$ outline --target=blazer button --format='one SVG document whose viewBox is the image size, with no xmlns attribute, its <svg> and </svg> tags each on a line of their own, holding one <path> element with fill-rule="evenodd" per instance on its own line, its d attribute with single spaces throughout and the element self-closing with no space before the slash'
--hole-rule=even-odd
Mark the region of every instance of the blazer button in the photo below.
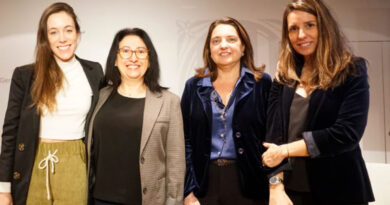
<svg viewBox="0 0 390 205">
<path fill-rule="evenodd" d="M 235 138 L 240 138 L 241 137 L 241 133 L 240 132 L 236 132 L 235 136 L 237 137 Z"/>
<path fill-rule="evenodd" d="M 238 152 L 241 156 L 244 152 L 244 149 L 242 148 L 238 148 Z"/>
<path fill-rule="evenodd" d="M 15 171 L 13 174 L 13 179 L 15 180 L 19 180 L 21 176 L 21 174 L 20 173 Z"/>
<path fill-rule="evenodd" d="M 24 151 L 25 147 L 25 144 L 24 143 L 20 143 L 19 145 L 18 143 L 18 150 L 20 151 Z"/>
<path fill-rule="evenodd" d="M 142 192 L 144 193 L 142 194 L 146 194 L 147 193 L 147 189 L 148 188 L 144 187 Z"/>
<path fill-rule="evenodd" d="M 142 156 L 140 160 L 141 164 L 144 164 L 145 160 L 144 156 L 143 158 Z"/>
</svg>

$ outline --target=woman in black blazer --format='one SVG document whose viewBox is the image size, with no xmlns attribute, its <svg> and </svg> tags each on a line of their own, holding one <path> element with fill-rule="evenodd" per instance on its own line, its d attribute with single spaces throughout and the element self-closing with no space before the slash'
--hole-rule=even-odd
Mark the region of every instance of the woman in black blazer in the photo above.
<svg viewBox="0 0 390 205">
<path fill-rule="evenodd" d="M 270 168 L 278 166 L 270 180 L 270 204 L 291 204 L 291 200 L 296 204 L 366 204 L 374 199 L 373 193 L 359 144 L 366 125 L 369 105 L 369 88 L 366 64 L 364 59 L 356 57 L 348 50 L 343 37 L 336 22 L 325 5 L 319 0 L 302 0 L 289 3 L 284 13 L 283 22 L 281 47 L 276 76 L 270 91 L 268 108 L 266 140 L 278 143 L 263 143 L 268 150 L 263 154 L 263 163 Z"/>
<path fill-rule="evenodd" d="M 3 129 L 0 162 L 0 204 L 51 204 L 55 203 L 72 204 L 83 204 L 86 200 L 87 193 L 86 182 L 85 149 L 82 139 L 85 135 L 85 124 L 88 124 L 93 108 L 97 101 L 99 88 L 103 73 L 100 64 L 78 58 L 74 54 L 80 34 L 80 30 L 73 8 L 64 3 L 55 3 L 48 7 L 42 14 L 38 30 L 35 63 L 16 68 L 12 77 L 8 105 L 6 112 Z M 48 152 L 42 150 L 46 147 L 51 147 Z M 41 151 L 46 157 L 40 156 Z M 62 195 L 69 196 L 61 199 Z"/>
</svg>

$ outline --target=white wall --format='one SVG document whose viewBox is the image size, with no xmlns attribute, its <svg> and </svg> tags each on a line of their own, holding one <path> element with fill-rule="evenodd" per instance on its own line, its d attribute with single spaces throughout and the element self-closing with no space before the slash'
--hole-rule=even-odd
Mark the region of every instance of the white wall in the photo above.
<svg viewBox="0 0 390 205">
<path fill-rule="evenodd" d="M 112 1 L 98 0 L 64 0 L 73 6 L 78 15 L 83 35 L 77 51 L 80 57 L 100 62 L 104 66 L 106 57 L 114 34 L 120 29 L 127 27 L 139 27 L 145 29 L 151 37 L 158 52 L 162 70 L 161 82 L 175 93 L 181 95 L 185 80 L 194 74 L 194 69 L 202 65 L 202 50 L 208 26 L 213 20 L 226 16 L 234 17 L 244 24 L 250 35 L 255 51 L 255 61 L 257 65 L 265 64 L 269 73 L 274 74 L 279 47 L 282 13 L 287 0 L 155 0 L 116 0 Z M 370 61 L 369 67 L 371 90 L 371 102 L 369 122 L 362 144 L 366 160 L 370 162 L 390 162 L 390 101 L 390 6 L 390 0 L 329 0 L 324 1 L 329 5 L 356 53 L 365 57 Z M 44 0 L 37 1 L 27 0 L 0 0 L 0 124 L 2 124 L 8 97 L 10 79 L 14 68 L 33 61 L 35 40 L 38 21 L 43 10 L 54 1 Z"/>
</svg>

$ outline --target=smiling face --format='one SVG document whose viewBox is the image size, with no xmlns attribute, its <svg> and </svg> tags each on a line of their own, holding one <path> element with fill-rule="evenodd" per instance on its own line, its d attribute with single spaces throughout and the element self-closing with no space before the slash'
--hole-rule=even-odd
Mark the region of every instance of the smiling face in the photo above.
<svg viewBox="0 0 390 205">
<path fill-rule="evenodd" d="M 213 31 L 211 35 L 210 42 L 210 49 L 211 57 L 214 62 L 219 68 L 227 66 L 239 66 L 240 60 L 243 54 L 245 47 L 241 42 L 240 38 L 236 30 L 233 26 L 226 24 L 221 24 L 216 26 Z"/>
<path fill-rule="evenodd" d="M 315 16 L 309 13 L 302 11 L 298 10 L 294 10 L 288 14 L 287 18 L 288 30 L 288 34 L 290 42 L 296 52 L 305 57 L 306 60 L 309 57 L 314 53 L 315 53 L 318 41 L 318 32 L 317 21 Z"/>
<path fill-rule="evenodd" d="M 56 60 L 64 61 L 64 62 L 68 61 L 73 58 L 75 51 L 77 47 L 77 41 L 79 37 L 79 34 L 75 27 L 75 23 L 71 16 L 67 12 L 61 11 L 63 12 L 54 13 L 49 16 L 47 20 L 47 35 L 50 46 Z"/>
<path fill-rule="evenodd" d="M 121 73 L 121 78 L 122 82 L 129 80 L 143 80 L 146 72 L 149 66 L 149 57 L 147 54 L 145 57 L 142 55 L 142 51 L 147 51 L 147 47 L 144 42 L 139 36 L 133 35 L 126 36 L 120 41 L 118 53 L 116 59 L 116 64 L 119 69 L 120 75 Z M 129 56 L 119 54 L 126 50 L 131 53 Z M 127 50 L 130 49 L 131 51 Z M 127 58 L 122 57 L 124 56 Z"/>
</svg>

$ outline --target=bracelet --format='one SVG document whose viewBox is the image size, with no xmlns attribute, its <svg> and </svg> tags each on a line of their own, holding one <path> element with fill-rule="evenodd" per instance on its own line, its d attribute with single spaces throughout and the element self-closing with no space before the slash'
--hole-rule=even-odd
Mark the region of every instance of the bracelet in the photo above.
<svg viewBox="0 0 390 205">
<path fill-rule="evenodd" d="M 287 158 L 291 157 L 290 156 L 289 153 L 288 144 L 285 144 L 285 145 L 287 152 Z"/>
</svg>

